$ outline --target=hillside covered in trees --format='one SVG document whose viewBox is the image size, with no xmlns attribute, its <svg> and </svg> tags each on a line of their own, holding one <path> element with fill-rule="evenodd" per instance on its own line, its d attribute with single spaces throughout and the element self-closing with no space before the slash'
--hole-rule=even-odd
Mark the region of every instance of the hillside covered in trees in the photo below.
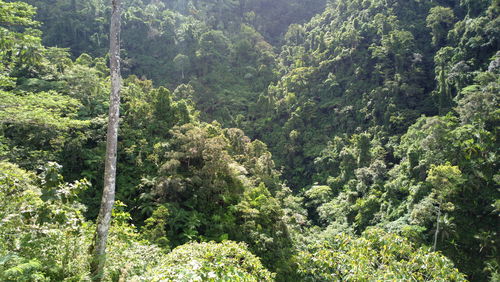
<svg viewBox="0 0 500 282">
<path fill-rule="evenodd" d="M 121 0 L 121 96 L 116 173 L 116 192 L 103 273 L 92 273 L 92 250 L 103 191 L 111 85 L 109 50 L 112 0 L 0 0 L 0 281 L 496 281 L 500 280 L 499 230 L 500 202 L 499 130 L 500 122 L 500 0 Z"/>
</svg>

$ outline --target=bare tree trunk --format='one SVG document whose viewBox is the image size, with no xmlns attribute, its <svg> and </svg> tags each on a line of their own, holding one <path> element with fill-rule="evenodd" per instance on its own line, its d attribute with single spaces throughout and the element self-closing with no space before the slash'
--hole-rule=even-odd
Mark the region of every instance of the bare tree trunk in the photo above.
<svg viewBox="0 0 500 282">
<path fill-rule="evenodd" d="M 120 61 L 120 34 L 121 0 L 111 0 L 112 5 L 112 9 L 110 33 L 110 55 L 111 89 L 106 151 L 105 165 L 104 184 L 101 206 L 97 220 L 97 227 L 93 244 L 91 248 L 92 252 L 91 271 L 93 281 L 101 281 L 103 274 L 105 260 L 107 239 L 111 220 L 111 215 L 115 197 L 116 173 L 117 145 L 117 140 L 119 121 L 119 113 L 121 84 Z"/>
<path fill-rule="evenodd" d="M 437 217 L 436 228 L 435 232 L 434 237 L 433 251 L 436 251 L 437 245 L 437 240 L 439 231 L 439 227 L 441 212 L 441 203 L 440 201 L 438 208 L 438 213 Z"/>
</svg>

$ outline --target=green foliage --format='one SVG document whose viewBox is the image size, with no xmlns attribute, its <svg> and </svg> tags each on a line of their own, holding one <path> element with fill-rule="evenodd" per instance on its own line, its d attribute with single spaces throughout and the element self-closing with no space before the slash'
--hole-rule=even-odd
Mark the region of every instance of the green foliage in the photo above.
<svg viewBox="0 0 500 282">
<path fill-rule="evenodd" d="M 279 37 L 292 22 L 298 22 L 308 19 L 324 7 L 326 0 L 290 1 L 280 0 L 268 5 L 255 0 L 243 0 L 239 1 L 169 1 L 124 1 L 122 42 L 123 48 L 123 71 L 125 75 L 132 74 L 154 80 L 156 85 L 168 85 L 174 88 L 183 83 L 190 83 L 196 90 L 195 101 L 206 119 L 216 119 L 228 125 L 241 125 L 243 119 L 241 113 L 255 107 L 256 97 L 267 88 L 269 83 L 274 77 L 274 52 L 269 42 L 280 43 Z M 86 52 L 94 56 L 105 56 L 106 52 L 109 8 L 105 0 L 96 0 L 83 3 L 68 0 L 46 1 L 25 0 L 38 8 L 38 18 L 44 23 L 41 28 L 44 32 L 43 38 L 45 43 L 52 46 L 62 46 L 70 49 L 75 58 Z"/>
<path fill-rule="evenodd" d="M 273 198 L 262 182 L 258 187 L 250 189 L 245 192 L 241 201 L 236 207 L 236 211 L 238 218 L 237 224 L 240 229 L 235 238 L 246 242 L 250 245 L 250 249 L 263 260 L 264 265 L 269 265 L 281 275 L 286 275 L 290 270 L 289 260 L 291 253 L 291 241 L 290 243 L 287 227 L 282 220 L 283 212 L 279 202 Z"/>
<path fill-rule="evenodd" d="M 24 127 L 53 128 L 53 130 L 62 130 L 70 128 L 77 128 L 89 124 L 75 119 L 78 108 L 81 107 L 78 100 L 53 92 L 25 93 L 17 95 L 12 93 L 1 91 L 0 95 L 2 95 L 2 112 L 0 112 L 0 120 L 4 127 L 15 127 L 19 128 Z"/>
<path fill-rule="evenodd" d="M 90 184 L 85 179 L 71 183 L 65 183 L 59 172 L 61 167 L 54 163 L 47 164 L 38 175 L 21 169 L 13 164 L 2 162 L 0 166 L 0 217 L 2 221 L 0 232 L 2 239 L 0 243 L 0 280 L 5 281 L 61 281 L 65 280 L 80 281 L 89 279 L 89 248 L 94 228 L 91 223 L 86 222 L 82 214 L 85 208 L 78 201 L 78 196 L 82 190 L 89 188 Z M 124 205 L 118 203 L 113 213 L 114 221 L 110 232 L 108 254 L 110 263 L 106 266 L 104 281 L 113 281 L 143 273 L 157 263 L 163 254 L 159 247 L 148 245 L 139 239 L 139 235 L 133 226 L 129 224 L 130 215 L 123 210 Z"/>
<path fill-rule="evenodd" d="M 443 199 L 452 194 L 457 187 L 464 182 L 461 172 L 457 166 L 452 166 L 448 164 L 436 166 L 432 165 L 427 175 L 426 181 L 430 183 L 436 190 L 436 194 L 438 194 L 438 198 Z"/>
<path fill-rule="evenodd" d="M 434 58 L 437 84 L 434 94 L 435 104 L 443 116 L 420 117 L 412 124 L 408 122 L 399 123 L 408 112 L 394 113 L 402 108 L 400 104 L 389 110 L 391 117 L 387 120 L 402 125 L 397 127 L 388 126 L 384 122 L 368 127 L 364 135 L 358 133 L 365 128 L 359 120 L 353 124 L 359 127 L 350 135 L 335 135 L 315 159 L 313 180 L 319 183 L 305 188 L 311 218 L 326 230 L 347 230 L 347 225 L 360 233 L 369 226 L 376 225 L 409 238 L 419 244 L 431 244 L 438 228 L 437 248 L 454 261 L 460 270 L 468 274 L 470 279 L 485 280 L 487 275 L 495 276 L 496 271 L 491 262 L 496 253 L 490 248 L 490 253 L 482 252 L 479 238 L 484 238 L 479 234 L 491 234 L 495 219 L 494 207 L 499 192 L 494 188 L 496 170 L 498 166 L 497 149 L 498 89 L 497 50 L 490 47 L 497 37 L 487 23 L 486 18 L 493 22 L 499 19 L 484 10 L 469 20 L 458 18 L 456 24 L 453 13 L 459 17 L 460 13 L 438 7 L 431 10 L 426 23 L 447 25 L 431 27 L 436 29 L 443 28 L 439 44 L 450 44 L 436 51 Z M 369 47 L 376 60 L 388 57 L 396 60 L 379 62 L 377 68 L 383 70 L 390 66 L 398 69 L 398 52 L 404 52 L 405 46 L 421 46 L 418 40 L 412 43 L 410 34 L 404 31 L 381 31 L 381 45 Z M 326 81 L 334 89 L 341 87 L 338 73 L 328 74 Z M 320 199 L 315 190 L 323 184 L 327 184 L 331 192 L 324 193 Z M 371 92 L 378 95 L 394 90 L 394 85 L 384 82 L 386 88 Z M 306 125 L 330 125 L 334 122 L 306 120 Z M 345 88 L 342 98 L 359 88 L 359 83 Z M 484 43 L 482 47 L 469 45 L 472 36 Z M 307 113 L 302 120 L 316 114 L 322 118 L 320 110 Z M 439 13 L 447 14 L 445 23 L 440 23 Z M 381 122 L 386 116 L 372 113 Z M 352 4 L 339 5 L 333 9 L 343 9 Z M 394 13 L 402 15 L 404 8 L 397 8 Z M 433 54 L 432 50 L 423 48 L 423 54 Z M 416 106 L 421 113 L 425 113 L 424 105 Z M 481 223 L 472 223 L 477 216 L 482 218 Z M 485 54 L 479 55 L 475 54 L 481 47 Z M 347 102 L 353 105 L 357 100 L 351 98 Z M 321 89 L 326 89 L 327 85 L 311 93 L 320 93 Z M 339 105 L 343 100 L 337 98 L 334 104 Z M 289 73 L 293 73 L 296 69 L 292 64 Z M 400 21 L 401 26 L 407 26 L 407 21 Z M 390 77 L 392 70 L 382 75 Z M 312 78 L 316 78 L 322 73 L 318 71 Z M 307 143 L 301 142 L 302 147 L 306 149 Z M 371 105 L 381 105 L 373 100 Z M 402 79 L 405 72 L 398 72 Z M 430 86 L 425 93 L 433 90 Z M 397 133 L 402 129 L 403 136 Z M 414 35 L 417 31 L 410 29 Z M 415 75 L 415 71 L 407 73 Z"/>
<path fill-rule="evenodd" d="M 171 132 L 172 137 L 168 144 L 158 144 L 159 176 L 155 179 L 151 193 L 160 205 L 154 211 L 151 217 L 146 220 L 143 233 L 150 241 L 166 247 L 175 247 L 193 240 L 209 241 L 213 240 L 220 241 L 228 239 L 248 242 L 250 250 L 262 258 L 264 264 L 274 270 L 287 271 L 286 262 L 291 245 L 287 228 L 282 219 L 283 215 L 280 204 L 269 191 L 265 184 L 274 189 L 278 188 L 278 174 L 274 169 L 274 165 L 265 146 L 259 141 L 251 142 L 240 130 L 234 129 L 222 130 L 217 123 L 196 125 L 190 124 L 174 128 Z"/>
<path fill-rule="evenodd" d="M 118 204 L 114 211 L 105 281 L 179 279 L 272 281 L 275 277 L 259 263 L 276 273 L 277 280 L 464 280 L 447 258 L 426 251 L 432 244 L 474 282 L 499 278 L 497 226 L 499 210 L 498 140 L 499 104 L 498 1 L 381 1 L 329 1 L 326 9 L 305 24 L 301 24 L 323 8 L 325 0 L 227 1 L 124 1 L 123 32 L 123 83 L 118 160 Z M 52 1 L 28 1 L 39 9 L 20 2 L 0 1 L 0 160 L 0 272 L 1 281 L 88 280 L 88 249 L 102 186 L 109 71 L 105 56 L 107 50 L 108 6 L 104 0 L 82 1 L 60 0 Z M 42 42 L 71 49 L 43 46 Z"/>
<path fill-rule="evenodd" d="M 299 275 L 303 281 L 333 281 L 356 280 L 406 280 L 429 281 L 439 280 L 460 281 L 467 281 L 463 274 L 459 273 L 450 261 L 438 253 L 429 253 L 421 248 L 415 248 L 408 240 L 396 235 L 375 228 L 365 231 L 359 239 L 348 235 L 340 234 L 316 245 L 312 246 L 306 251 L 301 252 L 294 258 L 297 262 Z"/>
<path fill-rule="evenodd" d="M 0 269 L 0 279 L 10 281 L 38 281 L 61 280 L 65 278 L 78 280 L 86 279 L 86 240 L 81 237 L 85 234 L 81 227 L 84 220 L 82 213 L 84 207 L 76 201 L 78 192 L 88 188 L 89 184 L 86 180 L 78 181 L 74 183 L 64 183 L 58 172 L 59 167 L 55 164 L 48 164 L 38 176 L 23 170 L 12 164 L 3 162 L 0 166 L 0 196 L 1 202 L 0 215 L 2 222 L 0 233 L 2 240 L 0 247 L 1 262 Z"/>
<path fill-rule="evenodd" d="M 160 248 L 155 245 L 148 244 L 146 240 L 141 240 L 141 235 L 134 226 L 130 222 L 132 218 L 129 213 L 125 211 L 126 205 L 119 201 L 117 201 L 113 209 L 112 216 L 113 220 L 108 239 L 107 250 L 107 263 L 104 270 L 104 280 L 108 281 L 129 280 L 133 277 L 144 273 L 157 265 L 165 254 Z M 96 230 L 93 225 L 90 230 Z M 94 234 L 89 233 L 89 238 Z M 88 246 L 91 246 L 89 241 Z"/>
<path fill-rule="evenodd" d="M 0 59 L 2 62 L 0 65 L 0 89 L 7 87 L 12 87 L 15 83 L 16 78 L 12 75 L 18 71 L 36 68 L 41 60 L 41 54 L 42 50 L 41 41 L 38 30 L 32 29 L 39 24 L 32 19 L 35 14 L 35 9 L 31 6 L 22 2 L 10 2 L 0 1 Z"/>
<path fill-rule="evenodd" d="M 132 280 L 137 281 L 235 281 L 273 281 L 275 275 L 264 268 L 257 257 L 248 251 L 245 244 L 229 241 L 225 241 L 221 243 L 208 242 L 210 243 L 189 243 L 176 248 L 170 253 L 161 259 L 157 266 L 142 273 L 138 276 L 133 277 Z"/>
<path fill-rule="evenodd" d="M 432 58 L 428 58 L 430 35 L 415 27 L 422 24 L 430 7 L 427 1 L 407 1 L 401 7 L 396 2 L 372 1 L 350 1 L 346 3 L 333 0 L 324 12 L 302 26 L 292 25 L 285 38 L 289 40 L 283 48 L 279 57 L 279 71 L 283 74 L 280 80 L 270 85 L 266 99 L 262 99 L 262 110 L 256 117 L 263 117 L 255 127 L 259 137 L 269 144 L 280 165 L 286 164 L 284 175 L 294 186 L 303 187 L 309 185 L 315 174 L 322 171 L 321 166 L 313 166 L 312 161 L 319 156 L 329 139 L 344 133 L 352 134 L 366 131 L 383 136 L 403 133 L 407 127 L 422 113 L 431 113 L 435 112 L 429 93 L 433 88 L 431 81 Z M 295 137 L 289 142 L 292 132 Z"/>
<path fill-rule="evenodd" d="M 432 31 L 432 40 L 433 44 L 437 47 L 442 46 L 446 41 L 447 34 L 449 30 L 452 26 L 455 17 L 452 9 L 440 6 L 430 8 L 429 14 L 426 19 L 427 25 Z"/>
</svg>

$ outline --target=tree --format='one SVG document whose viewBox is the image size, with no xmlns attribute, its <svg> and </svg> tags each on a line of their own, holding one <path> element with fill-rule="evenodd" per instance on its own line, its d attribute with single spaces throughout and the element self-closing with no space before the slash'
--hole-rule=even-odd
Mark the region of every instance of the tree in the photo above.
<svg viewBox="0 0 500 282">
<path fill-rule="evenodd" d="M 268 271 L 262 264 L 259 258 L 250 252 L 246 244 L 229 241 L 218 243 L 212 241 L 200 243 L 194 242 L 185 244 L 176 248 L 162 259 L 157 265 L 140 274 L 140 277 L 136 276 L 131 279 L 135 281 L 139 280 L 154 281 L 194 281 L 198 280 L 207 281 L 274 281 L 275 274 Z"/>
<path fill-rule="evenodd" d="M 202 70 L 202 74 L 207 74 L 209 70 L 213 70 L 214 69 L 225 62 L 227 62 L 227 58 L 230 53 L 230 42 L 226 36 L 224 35 L 222 31 L 216 31 L 212 30 L 204 33 L 200 36 L 199 43 L 199 48 L 196 52 L 196 55 L 199 60 Z"/>
<path fill-rule="evenodd" d="M 84 281 L 88 270 L 79 266 L 84 265 L 86 254 L 86 240 L 83 228 L 84 219 L 82 213 L 85 207 L 78 202 L 78 194 L 91 186 L 85 178 L 68 184 L 60 174 L 61 166 L 53 162 L 48 162 L 38 168 L 39 174 L 25 170 L 14 164 L 8 162 L 0 161 L 0 217 L 2 221 L 0 229 L 0 281 Z"/>
<path fill-rule="evenodd" d="M 189 69 L 190 60 L 189 62 L 189 57 L 183 54 L 178 54 L 173 60 L 174 64 L 177 69 L 181 71 L 181 75 L 183 80 L 185 77 L 185 71 L 188 67 Z"/>
<path fill-rule="evenodd" d="M 439 253 L 430 253 L 423 248 L 417 247 L 408 240 L 393 233 L 388 233 L 377 227 L 367 229 L 359 238 L 342 233 L 333 236 L 329 235 L 324 239 L 309 245 L 306 249 L 298 252 L 294 257 L 298 267 L 299 281 L 374 281 L 378 280 L 387 281 L 391 280 L 398 281 L 402 280 L 429 281 L 439 280 L 454 281 L 466 281 L 465 277 L 456 269 L 451 261 Z"/>
<path fill-rule="evenodd" d="M 104 268 L 106 244 L 110 225 L 112 211 L 115 195 L 116 173 L 117 137 L 118 131 L 120 97 L 121 87 L 120 60 L 120 28 L 121 6 L 121 0 L 112 0 L 112 9 L 110 33 L 110 57 L 111 79 L 111 89 L 109 115 L 107 135 L 104 184 L 101 206 L 97 222 L 97 228 L 94 241 L 91 248 L 93 253 L 91 265 L 91 271 L 93 276 L 93 280 L 100 281 L 102 277 Z"/>
<path fill-rule="evenodd" d="M 443 46 L 446 40 L 446 36 L 448 32 L 448 30 L 452 27 L 455 17 L 452 9 L 446 7 L 438 6 L 437 7 L 433 7 L 430 11 L 428 16 L 426 20 L 427 24 L 427 27 L 431 28 L 432 32 L 432 41 L 434 45 L 438 47 Z"/>
<path fill-rule="evenodd" d="M 37 35 L 37 31 L 33 28 L 37 27 L 39 23 L 33 20 L 35 13 L 35 8 L 25 3 L 19 2 L 8 3 L 0 0 L 0 87 L 14 87 L 16 78 L 11 76 L 15 69 L 24 69 L 33 66 L 37 66 L 41 59 L 41 38 Z"/>
<path fill-rule="evenodd" d="M 437 241 L 440 225 L 439 223 L 450 222 L 449 218 L 446 215 L 444 220 L 441 220 L 441 213 L 444 202 L 447 196 L 454 192 L 457 187 L 464 182 L 461 172 L 457 166 L 452 166 L 448 163 L 444 165 L 432 166 L 428 174 L 426 181 L 430 183 L 434 187 L 438 202 L 438 212 L 434 237 L 433 251 L 435 251 L 437 246 Z M 452 224 L 446 224 L 446 226 L 450 226 Z"/>
</svg>

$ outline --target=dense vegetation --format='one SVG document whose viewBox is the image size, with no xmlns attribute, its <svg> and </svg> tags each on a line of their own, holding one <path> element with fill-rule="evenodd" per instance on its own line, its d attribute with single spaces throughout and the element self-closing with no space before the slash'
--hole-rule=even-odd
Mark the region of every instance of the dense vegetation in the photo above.
<svg viewBox="0 0 500 282">
<path fill-rule="evenodd" d="M 122 23 L 123 84 L 118 152 L 117 197 L 113 215 L 104 281 L 223 281 L 447 280 L 497 281 L 500 277 L 498 222 L 500 211 L 499 136 L 500 114 L 500 1 L 494 0 L 429 1 L 425 0 L 274 0 L 196 0 L 192 1 L 124 0 Z M 0 281 L 78 281 L 90 279 L 89 254 L 102 189 L 110 79 L 107 58 L 110 7 L 108 1 L 40 0 L 0 1 Z"/>
</svg>

